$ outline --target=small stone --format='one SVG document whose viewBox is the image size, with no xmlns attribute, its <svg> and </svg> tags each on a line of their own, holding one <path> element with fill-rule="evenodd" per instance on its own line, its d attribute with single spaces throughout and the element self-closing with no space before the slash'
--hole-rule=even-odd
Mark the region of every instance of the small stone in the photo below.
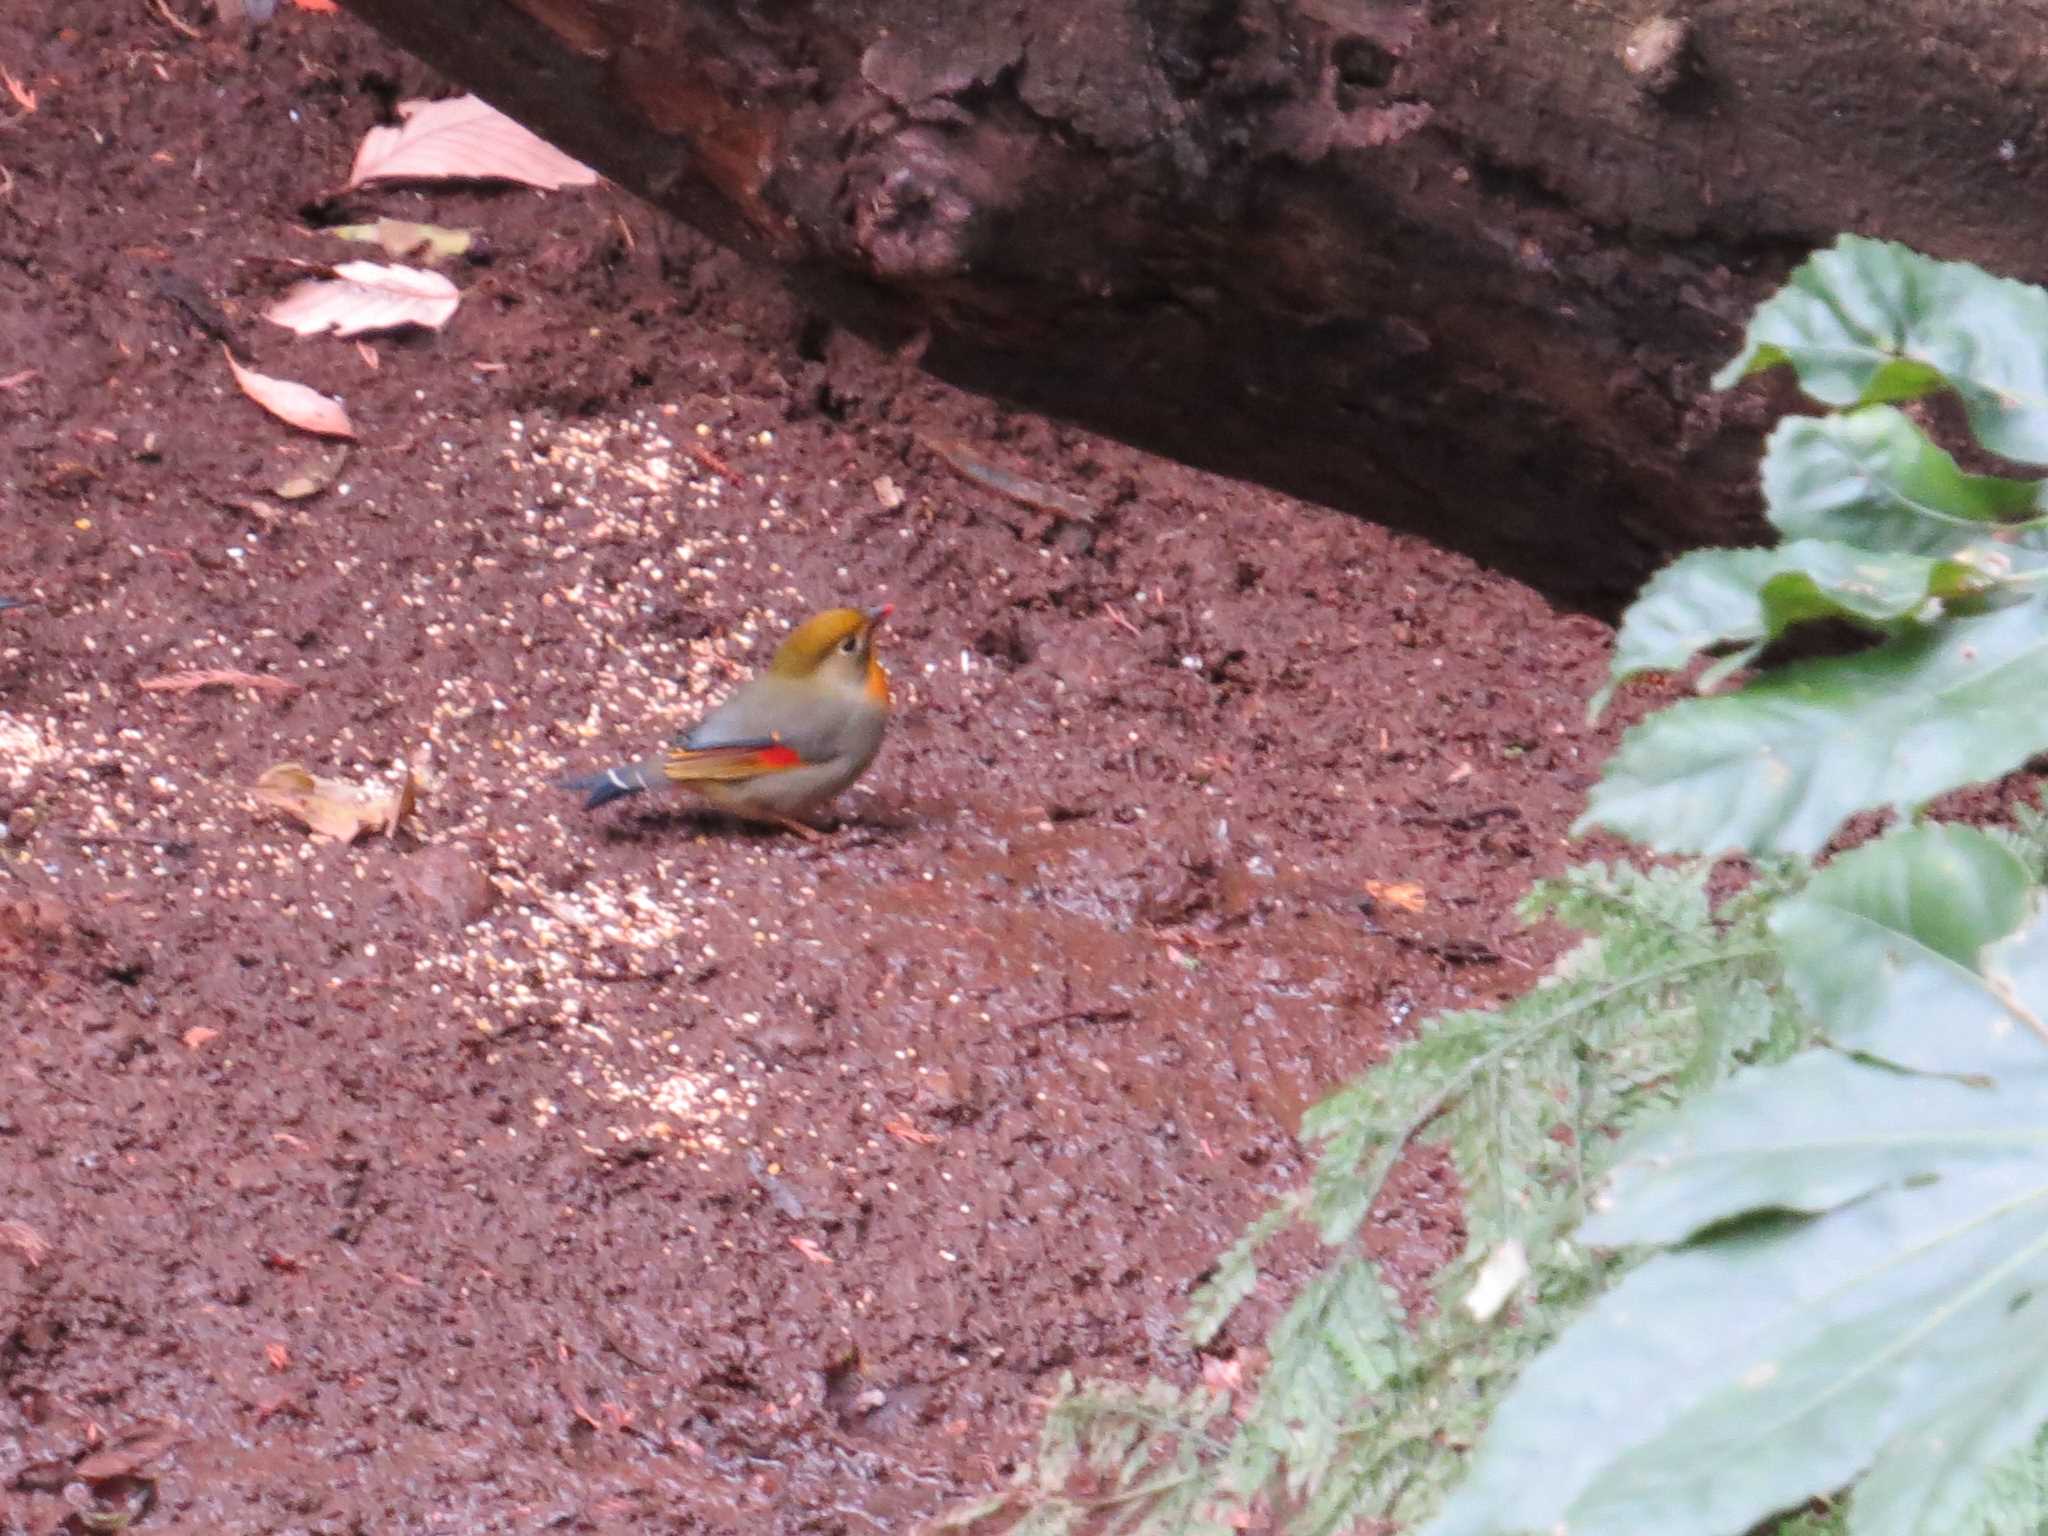
<svg viewBox="0 0 2048 1536">
<path fill-rule="evenodd" d="M 494 905 L 496 895 L 485 866 L 475 850 L 466 844 L 451 843 L 430 846 L 404 863 L 400 883 L 405 898 L 422 917 L 450 927 L 465 927 L 486 915 Z"/>
<path fill-rule="evenodd" d="M 1692 28 L 1687 20 L 1668 16 L 1656 16 L 1640 24 L 1630 32 L 1621 49 L 1621 59 L 1624 67 L 1649 94 L 1656 95 L 1671 91 L 1684 80 L 1691 66 Z"/>
</svg>

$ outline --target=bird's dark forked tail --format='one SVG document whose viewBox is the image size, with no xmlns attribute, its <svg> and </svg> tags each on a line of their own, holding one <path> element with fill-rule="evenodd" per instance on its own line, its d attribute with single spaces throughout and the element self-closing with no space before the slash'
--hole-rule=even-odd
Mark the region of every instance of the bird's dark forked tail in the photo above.
<svg viewBox="0 0 2048 1536">
<path fill-rule="evenodd" d="M 650 788 L 656 780 L 649 776 L 649 765 L 643 763 L 617 766 L 601 773 L 560 780 L 559 787 L 586 795 L 585 809 L 590 810 Z"/>
</svg>

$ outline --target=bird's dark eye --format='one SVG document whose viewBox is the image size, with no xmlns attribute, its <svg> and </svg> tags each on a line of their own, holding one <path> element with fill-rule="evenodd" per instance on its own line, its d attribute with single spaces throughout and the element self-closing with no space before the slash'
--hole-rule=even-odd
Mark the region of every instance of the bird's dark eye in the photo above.
<svg viewBox="0 0 2048 1536">
<path fill-rule="evenodd" d="M 842 642 L 840 649 L 845 653 L 851 655 L 857 653 L 860 643 L 858 635 L 852 635 Z"/>
</svg>

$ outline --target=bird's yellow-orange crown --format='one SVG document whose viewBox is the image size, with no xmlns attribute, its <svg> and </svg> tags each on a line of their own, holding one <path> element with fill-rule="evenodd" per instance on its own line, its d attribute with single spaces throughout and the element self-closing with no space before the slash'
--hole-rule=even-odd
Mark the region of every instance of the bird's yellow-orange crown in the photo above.
<svg viewBox="0 0 2048 1536">
<path fill-rule="evenodd" d="M 815 615 L 796 628 L 779 646 L 770 665 L 770 672 L 784 676 L 802 676 L 814 671 L 833 650 L 851 636 L 868 631 L 888 616 L 890 604 L 874 609 L 834 608 Z"/>
</svg>

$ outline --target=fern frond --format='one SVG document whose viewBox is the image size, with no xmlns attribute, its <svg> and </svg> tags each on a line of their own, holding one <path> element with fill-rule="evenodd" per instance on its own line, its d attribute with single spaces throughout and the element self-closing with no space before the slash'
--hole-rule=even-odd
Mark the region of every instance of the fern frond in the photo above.
<svg viewBox="0 0 2048 1536">
<path fill-rule="evenodd" d="M 1189 1340 L 1198 1348 L 1210 1342 L 1242 1300 L 1254 1290 L 1259 1276 L 1257 1257 L 1265 1245 L 1297 1217 L 1304 1199 L 1299 1193 L 1289 1193 L 1262 1214 L 1218 1260 L 1208 1278 L 1192 1293 L 1182 1323 Z"/>
<path fill-rule="evenodd" d="M 1415 1519 L 1436 1505 L 1504 1384 L 1618 1269 L 1563 1241 L 1608 1166 L 1619 1131 L 1750 1061 L 1781 1058 L 1805 1043 L 1808 1030 L 1786 999 L 1765 920 L 1774 902 L 1805 878 L 1804 866 L 1787 861 L 1754 870 L 1745 886 L 1714 902 L 1706 864 L 1650 870 L 1587 864 L 1535 889 L 1522 907 L 1528 919 L 1555 918 L 1585 935 L 1530 992 L 1495 1012 L 1451 1012 L 1308 1112 L 1301 1135 L 1319 1147 L 1308 1185 L 1278 1200 L 1227 1250 L 1191 1301 L 1186 1325 L 1196 1343 L 1208 1342 L 1257 1283 L 1262 1248 L 1299 1220 L 1334 1250 L 1270 1331 L 1268 1367 L 1246 1402 L 1208 1391 L 1095 1387 L 1062 1395 L 1012 1507 L 1055 1523 L 1007 1526 L 1008 1536 L 1087 1536 L 1125 1530 L 1144 1536 L 1220 1536 L 1250 1521 L 1292 1536 L 1332 1536 L 1368 1520 Z M 1424 1138 L 1448 1149 L 1466 1195 L 1467 1246 L 1435 1281 L 1436 1309 L 1410 1321 L 1365 1253 L 1359 1236 L 1402 1158 Z M 1507 1328 L 1476 1320 L 1459 1305 L 1487 1254 L 1510 1239 L 1523 1245 L 1530 1265 Z"/>
</svg>

